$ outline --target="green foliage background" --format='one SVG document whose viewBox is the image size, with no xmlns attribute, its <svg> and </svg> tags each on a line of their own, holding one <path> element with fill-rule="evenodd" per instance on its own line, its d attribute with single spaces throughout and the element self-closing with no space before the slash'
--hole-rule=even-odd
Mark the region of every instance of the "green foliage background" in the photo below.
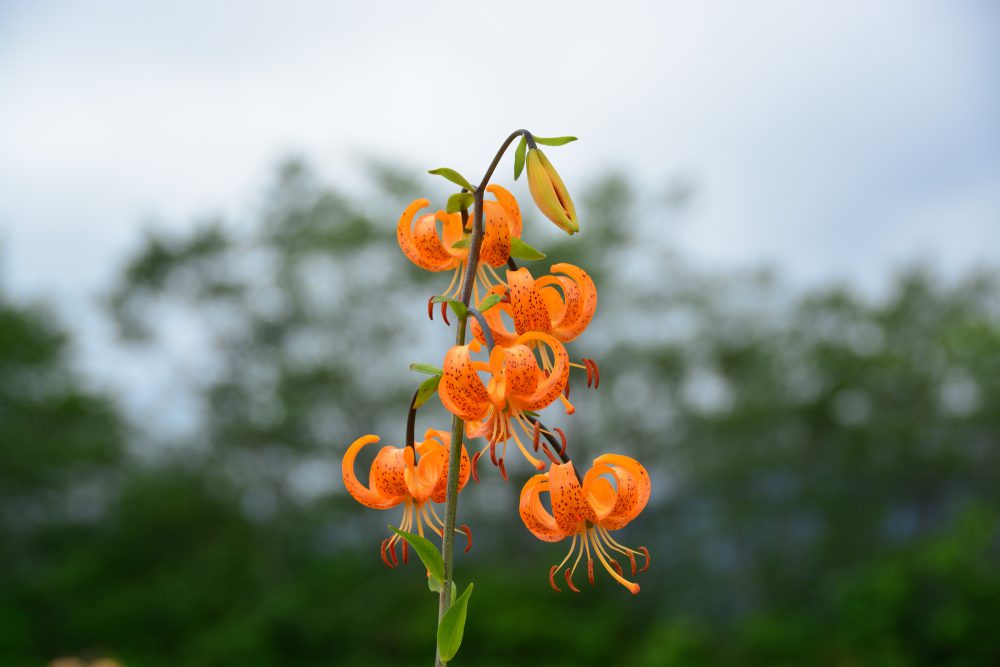
<svg viewBox="0 0 1000 667">
<path fill-rule="evenodd" d="M 576 416 L 545 418 L 568 429 L 573 456 L 581 461 L 607 450 L 633 454 L 650 468 L 655 484 L 650 508 L 622 533 L 622 542 L 649 546 L 654 558 L 635 599 L 605 576 L 580 595 L 550 591 L 546 573 L 565 548 L 533 540 L 516 517 L 517 490 L 530 471 L 511 464 L 512 484 L 504 487 L 488 464 L 461 498 L 460 514 L 474 527 L 475 548 L 458 559 L 460 586 L 475 580 L 466 640 L 455 663 L 482 665 L 1000 665 L 1000 510 L 1000 278 L 987 272 L 948 282 L 920 267 L 897 276 L 887 297 L 874 301 L 837 285 L 794 294 L 769 272 L 714 275 L 690 268 L 668 245 L 670 206 L 640 217 L 627 181 L 612 175 L 592 185 L 578 203 L 584 232 L 570 240 L 555 236 L 537 218 L 526 221 L 526 237 L 553 260 L 580 263 L 594 274 L 601 295 L 597 318 L 574 352 L 600 360 L 603 382 L 596 393 L 575 385 Z M 418 188 L 397 172 L 376 168 L 373 196 L 352 198 L 321 182 L 300 162 L 284 164 L 258 213 L 246 219 L 205 223 L 185 235 L 153 232 L 127 263 L 105 305 L 133 365 L 165 358 L 177 326 L 200 333 L 206 350 L 204 369 L 189 384 L 198 427 L 184 435 L 125 416 L 114 397 L 100 396 L 73 371 L 65 326 L 43 309 L 0 295 L 0 664 L 38 666 L 59 655 L 113 655 L 131 666 L 419 665 L 432 660 L 436 603 L 418 566 L 386 570 L 376 547 L 399 512 L 367 510 L 346 497 L 339 481 L 339 457 L 353 438 L 373 431 L 398 444 L 410 394 L 421 378 L 405 370 L 410 361 L 437 361 L 452 335 L 425 319 L 426 297 L 445 285 L 408 264 L 394 244 L 395 217 Z M 419 428 L 446 423 L 442 410 L 432 407 L 420 416 Z M 174 410 L 193 410 L 166 404 L 160 417 L 169 424 Z"/>
</svg>

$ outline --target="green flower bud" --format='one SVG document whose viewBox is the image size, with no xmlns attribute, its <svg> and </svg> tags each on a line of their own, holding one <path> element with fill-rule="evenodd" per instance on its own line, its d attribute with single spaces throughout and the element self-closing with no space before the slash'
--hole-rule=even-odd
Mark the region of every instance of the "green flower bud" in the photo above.
<svg viewBox="0 0 1000 667">
<path fill-rule="evenodd" d="M 572 235 L 580 230 L 573 202 L 560 177 L 546 157 L 539 148 L 532 148 L 527 152 L 526 165 L 530 192 L 539 210 L 561 229 Z"/>
</svg>

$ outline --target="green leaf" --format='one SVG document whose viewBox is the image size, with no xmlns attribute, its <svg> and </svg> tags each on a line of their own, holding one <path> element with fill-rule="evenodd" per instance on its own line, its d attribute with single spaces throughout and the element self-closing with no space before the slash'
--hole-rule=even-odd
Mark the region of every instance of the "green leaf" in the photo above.
<svg viewBox="0 0 1000 667">
<path fill-rule="evenodd" d="M 442 582 L 439 581 L 432 577 L 428 577 L 428 586 L 430 591 L 438 593 L 442 590 Z M 454 601 L 457 595 L 457 586 L 453 580 L 451 583 L 451 597 Z"/>
<path fill-rule="evenodd" d="M 522 135 L 515 152 L 514 173 L 515 182 L 518 179 L 525 165 L 526 153 L 526 141 L 523 135 Z"/>
<path fill-rule="evenodd" d="M 455 242 L 452 246 L 453 250 L 454 249 L 468 248 L 471 244 L 471 237 L 466 237 Z"/>
<path fill-rule="evenodd" d="M 454 183 L 470 191 L 474 191 L 476 189 L 463 176 L 453 169 L 447 168 L 437 168 L 439 169 L 430 170 L 428 173 L 441 176 Z"/>
<path fill-rule="evenodd" d="M 418 388 L 416 397 L 414 401 L 414 408 L 418 408 L 424 404 L 437 391 L 442 375 L 433 375 L 421 383 Z"/>
<path fill-rule="evenodd" d="M 415 362 L 410 364 L 409 368 L 414 371 L 431 375 L 443 375 L 443 369 L 432 364 Z"/>
<path fill-rule="evenodd" d="M 534 140 L 539 144 L 550 146 L 560 146 L 577 140 L 577 138 L 572 136 L 568 136 L 548 138 L 543 138 L 535 136 Z"/>
<path fill-rule="evenodd" d="M 484 299 L 479 305 L 479 310 L 482 314 L 487 311 L 502 300 L 502 296 L 497 294 L 491 294 Z"/>
<path fill-rule="evenodd" d="M 517 237 L 511 237 L 511 249 L 510 253 L 512 257 L 528 261 L 542 260 L 547 256 L 526 243 Z"/>
<path fill-rule="evenodd" d="M 459 300 L 450 300 L 449 305 L 455 313 L 460 319 L 464 319 L 467 315 L 467 308 L 463 302 Z"/>
<path fill-rule="evenodd" d="M 427 539 L 418 535 L 399 530 L 389 525 L 391 530 L 409 543 L 414 549 L 426 568 L 432 576 L 442 582 L 444 581 L 444 564 L 440 553 L 435 545 Z"/>
<path fill-rule="evenodd" d="M 451 301 L 452 299 L 441 295 L 437 295 L 431 299 L 432 303 L 446 303 Z"/>
<path fill-rule="evenodd" d="M 445 662 L 449 661 L 457 654 L 462 642 L 467 614 L 468 602 L 474 585 L 470 583 L 461 596 L 456 599 L 444 614 L 439 625 L 437 633 L 438 652 L 441 660 Z"/>
<path fill-rule="evenodd" d="M 446 210 L 449 213 L 456 213 L 463 209 L 468 209 L 473 205 L 474 199 L 474 195 L 471 193 L 457 193 L 450 196 L 447 201 Z"/>
</svg>

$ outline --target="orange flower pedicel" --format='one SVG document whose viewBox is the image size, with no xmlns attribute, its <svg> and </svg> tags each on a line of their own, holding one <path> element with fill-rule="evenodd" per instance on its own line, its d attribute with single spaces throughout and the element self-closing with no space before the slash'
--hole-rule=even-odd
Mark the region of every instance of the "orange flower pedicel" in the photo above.
<svg viewBox="0 0 1000 667">
<path fill-rule="evenodd" d="M 597 312 L 597 286 L 584 268 L 568 263 L 552 263 L 549 274 L 518 266 L 518 261 L 538 261 L 546 256 L 522 240 L 522 214 L 516 199 L 507 189 L 489 182 L 506 151 L 519 139 L 514 158 L 514 180 L 527 168 L 529 189 L 538 211 L 570 235 L 580 232 L 576 210 L 565 184 L 537 145 L 562 146 L 574 137 L 541 138 L 520 129 L 506 139 L 478 185 L 450 168 L 431 170 L 460 187 L 441 210 L 421 213 L 431 202 L 417 198 L 403 212 L 396 226 L 398 246 L 414 265 L 431 272 L 453 272 L 444 291 L 428 300 L 428 315 L 438 302 L 446 325 L 455 327 L 455 341 L 439 365 L 411 363 L 411 369 L 430 375 L 417 387 L 409 406 L 404 447 L 382 446 L 371 462 L 367 487 L 355 475 L 356 458 L 379 437 L 364 435 L 348 447 L 341 462 L 344 485 L 352 497 L 369 508 L 383 510 L 403 505 L 403 520 L 381 544 L 381 558 L 390 568 L 398 564 L 395 546 L 400 542 L 405 563 L 411 548 L 425 565 L 430 589 L 438 595 L 437 666 L 451 660 L 459 649 L 473 583 L 455 597 L 454 557 L 455 533 L 464 533 L 471 548 L 471 532 L 466 525 L 456 526 L 458 497 L 471 475 L 478 482 L 477 461 L 486 450 L 505 482 L 510 477 L 505 462 L 510 440 L 532 468 L 520 494 L 519 515 L 529 531 L 544 542 L 572 540 L 563 561 L 549 569 L 549 584 L 559 592 L 558 572 L 569 589 L 579 592 L 572 577 L 586 556 L 587 579 L 594 584 L 594 562 L 634 595 L 640 591 L 633 578 L 650 566 L 649 550 L 624 546 L 610 534 L 634 520 L 649 502 L 651 485 L 648 472 L 638 461 L 621 454 L 600 454 L 581 480 L 573 464 L 563 429 L 544 426 L 541 413 L 558 401 L 567 416 L 576 411 L 569 399 L 571 368 L 585 369 L 587 387 L 599 387 L 599 367 L 591 358 L 572 363 L 566 347 L 584 333 Z M 414 433 L 418 409 L 435 396 L 452 416 L 451 432 L 429 429 L 418 443 Z M 470 460 L 463 441 L 482 439 Z M 449 308 L 458 319 L 453 323 L 447 317 Z M 434 506 L 444 502 L 443 517 Z M 541 499 L 547 493 L 550 510 Z"/>
</svg>

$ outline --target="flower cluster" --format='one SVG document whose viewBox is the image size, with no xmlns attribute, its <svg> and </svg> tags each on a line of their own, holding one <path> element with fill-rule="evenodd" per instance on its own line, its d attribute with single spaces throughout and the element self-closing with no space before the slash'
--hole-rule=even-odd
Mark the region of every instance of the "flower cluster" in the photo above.
<svg viewBox="0 0 1000 667">
<path fill-rule="evenodd" d="M 558 402 L 568 416 L 576 411 L 570 399 L 571 370 L 583 371 L 588 387 L 598 388 L 600 369 L 592 359 L 572 360 L 566 346 L 580 336 L 593 320 L 598 300 L 594 280 L 584 269 L 569 263 L 552 263 L 548 273 L 538 274 L 516 264 L 517 259 L 536 260 L 544 256 L 522 240 L 522 212 L 513 194 L 498 185 L 487 185 L 492 168 L 478 189 L 451 169 L 433 171 L 463 186 L 463 191 L 451 197 L 445 209 L 420 214 L 431 202 L 419 198 L 404 209 L 397 226 L 397 239 L 402 252 L 415 265 L 430 272 L 453 272 L 448 286 L 428 302 L 431 317 L 434 303 L 440 303 L 446 324 L 448 306 L 459 316 L 457 342 L 446 353 L 440 367 L 418 364 L 433 377 L 415 394 L 410 416 L 410 436 L 416 408 L 434 392 L 454 418 L 452 434 L 430 428 L 421 442 L 407 442 L 404 447 L 382 447 L 372 462 L 368 487 L 356 479 L 354 468 L 359 451 L 379 438 L 371 434 L 354 441 L 343 458 L 343 477 L 348 492 L 361 503 L 376 510 L 405 505 L 400 531 L 429 531 L 443 538 L 452 528 L 440 516 L 433 503 L 452 502 L 447 493 L 452 439 L 482 442 L 471 458 L 462 444 L 457 489 L 463 489 L 471 475 L 478 482 L 477 462 L 486 451 L 505 482 L 509 477 L 505 459 L 511 444 L 536 471 L 520 493 L 520 517 L 529 531 L 543 541 L 572 540 L 566 557 L 548 573 L 552 588 L 560 590 L 555 577 L 560 570 L 567 587 L 579 593 L 572 576 L 586 555 L 587 578 L 593 585 L 595 559 L 617 581 L 634 594 L 640 587 L 630 579 L 649 566 L 649 550 L 628 548 L 609 534 L 625 526 L 645 508 L 650 495 L 650 478 L 645 468 L 631 457 L 613 453 L 599 455 L 581 479 L 571 460 L 563 430 L 544 426 L 540 413 Z M 561 144 L 572 138 L 541 140 L 523 132 L 515 163 L 515 179 L 526 163 L 530 191 L 539 211 L 570 235 L 580 230 L 574 205 L 560 177 L 535 143 Z M 382 541 L 381 556 L 388 566 L 397 565 L 395 546 L 401 539 L 398 533 Z M 465 525 L 453 529 L 466 535 L 471 547 L 471 533 Z M 407 561 L 407 542 L 402 540 L 402 560 Z M 473 338 L 465 342 L 467 323 Z"/>
</svg>

